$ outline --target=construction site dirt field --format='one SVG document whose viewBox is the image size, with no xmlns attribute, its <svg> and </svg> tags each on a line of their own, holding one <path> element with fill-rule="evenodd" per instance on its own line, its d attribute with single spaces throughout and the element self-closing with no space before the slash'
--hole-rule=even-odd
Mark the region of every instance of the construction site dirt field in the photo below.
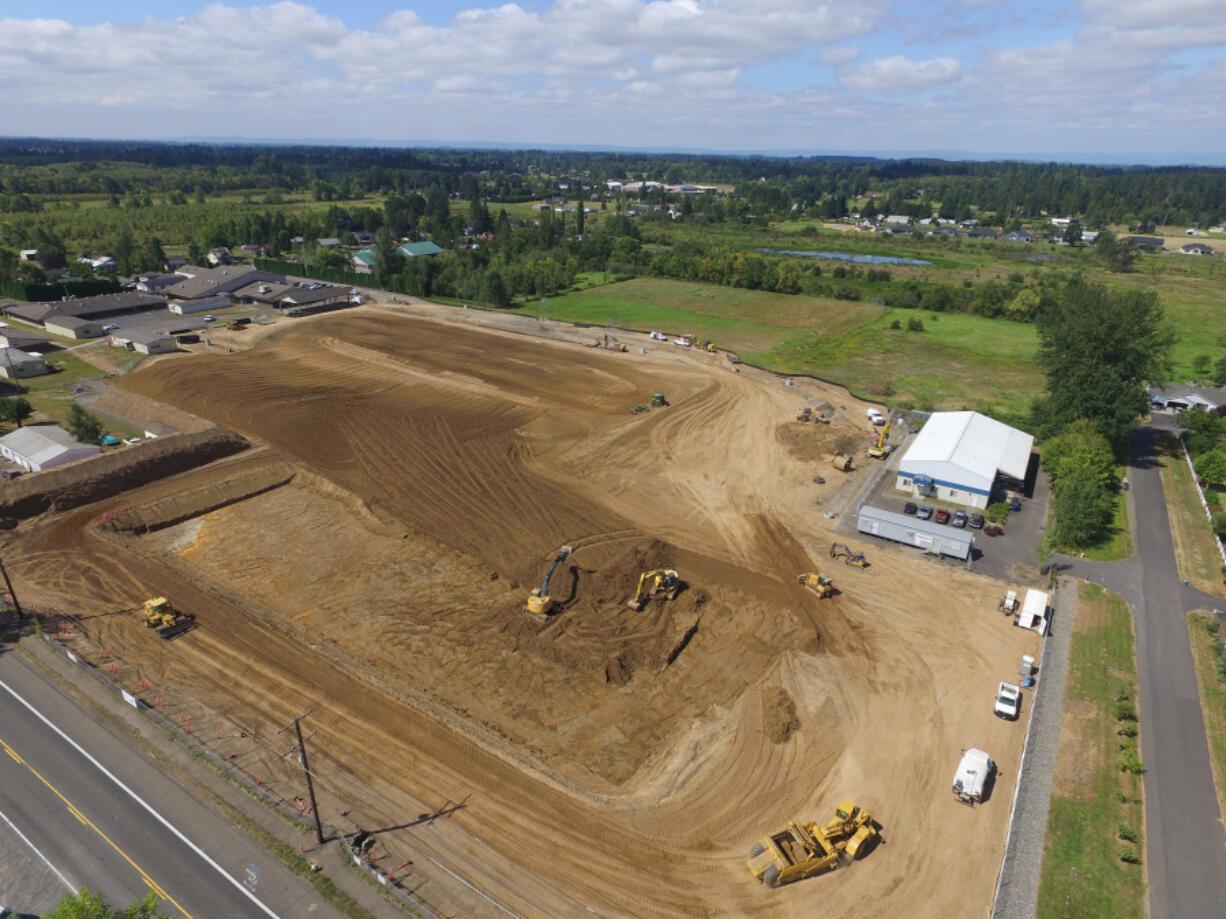
<svg viewBox="0 0 1226 919">
<path fill-rule="evenodd" d="M 832 561 L 822 505 L 869 474 L 863 407 L 838 389 L 825 394 L 837 411 L 832 425 L 795 423 L 798 397 L 778 381 L 734 370 L 722 356 L 660 347 L 623 353 L 367 308 L 281 327 L 246 350 L 153 360 L 118 384 L 244 435 L 254 449 L 86 507 L 21 522 L 8 536 L 3 558 L 22 586 L 82 618 L 158 679 L 189 687 L 218 711 L 270 731 L 312 706 L 312 765 L 355 783 L 389 827 L 417 818 L 423 802 L 462 801 L 445 861 L 519 916 L 720 916 L 851 915 L 869 904 L 875 917 L 984 916 L 992 901 L 1025 727 L 993 718 L 993 690 L 1039 642 L 994 612 L 1003 586 L 900 547 L 859 540 L 872 565 L 864 571 Z M 745 863 L 750 846 L 794 817 L 822 822 L 850 795 L 881 822 L 883 845 L 852 866 L 774 891 L 754 881 Z M 963 748 L 986 748 L 1002 769 L 989 802 L 972 809 L 956 802 L 950 784 Z M 128 609 L 160 593 L 196 616 L 199 628 L 172 642 L 159 642 Z M 684 587 L 674 600 L 653 599 L 638 613 L 626 605 L 644 569 L 676 568 Z M 553 575 L 551 594 L 561 605 L 545 624 L 525 614 L 524 601 L 563 544 L 574 550 Z M 839 594 L 823 600 L 796 582 L 805 570 L 832 574 Z M 863 469 L 844 477 L 828 460 L 854 437 Z M 632 414 L 661 391 L 670 405 Z"/>
</svg>

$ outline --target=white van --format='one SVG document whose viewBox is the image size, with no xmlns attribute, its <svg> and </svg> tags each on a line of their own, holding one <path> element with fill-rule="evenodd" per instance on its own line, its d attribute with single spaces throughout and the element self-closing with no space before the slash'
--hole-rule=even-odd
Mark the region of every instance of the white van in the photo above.
<svg viewBox="0 0 1226 919">
<path fill-rule="evenodd" d="M 987 752 L 974 748 L 964 750 L 953 781 L 953 792 L 960 802 L 971 806 L 982 801 L 985 790 L 997 773 L 997 767 Z"/>
</svg>

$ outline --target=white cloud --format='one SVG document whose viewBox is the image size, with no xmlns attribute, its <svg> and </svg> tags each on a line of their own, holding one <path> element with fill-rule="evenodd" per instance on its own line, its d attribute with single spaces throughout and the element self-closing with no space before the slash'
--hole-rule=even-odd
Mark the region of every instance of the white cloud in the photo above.
<svg viewBox="0 0 1226 919">
<path fill-rule="evenodd" d="M 830 48 L 820 54 L 817 58 L 821 63 L 832 66 L 837 66 L 851 62 L 859 57 L 859 48 L 855 45 Z"/>
<path fill-rule="evenodd" d="M 839 77 L 840 84 L 855 91 L 875 93 L 900 93 L 921 91 L 953 82 L 961 75 L 962 69 L 958 61 L 951 58 L 940 58 L 923 61 L 913 61 L 900 55 L 866 62 L 853 70 L 840 72 Z"/>
</svg>

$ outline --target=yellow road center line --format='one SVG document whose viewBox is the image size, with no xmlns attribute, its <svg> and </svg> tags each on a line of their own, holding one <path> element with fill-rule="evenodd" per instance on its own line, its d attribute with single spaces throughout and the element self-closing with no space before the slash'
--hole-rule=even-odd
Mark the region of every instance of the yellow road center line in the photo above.
<svg viewBox="0 0 1226 919">
<path fill-rule="evenodd" d="M 104 832 L 87 817 L 64 795 L 56 787 L 16 753 L 13 748 L 1 738 L 0 743 L 11 758 L 22 765 L 56 796 L 61 800 L 71 814 L 91 829 L 137 872 L 144 882 L 162 898 L 173 905 L 188 919 L 193 919 L 190 913 L 172 897 L 156 882 Z"/>
</svg>

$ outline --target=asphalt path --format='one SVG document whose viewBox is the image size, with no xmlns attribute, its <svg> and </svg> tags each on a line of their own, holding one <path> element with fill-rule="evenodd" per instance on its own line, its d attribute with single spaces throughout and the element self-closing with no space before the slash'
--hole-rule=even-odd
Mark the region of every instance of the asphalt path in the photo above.
<svg viewBox="0 0 1226 919">
<path fill-rule="evenodd" d="M 0 814 L 0 831 L 9 834 L 9 848 L 18 840 L 28 863 L 55 874 L 54 899 L 82 885 L 101 893 L 112 906 L 126 905 L 154 889 L 162 900 L 160 911 L 168 917 L 211 917 L 339 916 L 313 889 L 242 832 L 189 795 L 151 763 L 112 734 L 13 653 L 0 654 Z M 46 904 L 14 902 L 3 903 L 17 912 L 43 910 Z M 4 896 L 22 896 L 21 890 L 5 890 Z"/>
<path fill-rule="evenodd" d="M 1153 436 L 1174 430 L 1167 418 L 1157 418 L 1133 433 L 1130 493 L 1136 536 L 1135 557 L 1121 562 L 1099 563 L 1059 556 L 1052 560 L 1063 573 L 1101 584 L 1124 598 L 1133 607 L 1139 680 L 1142 750 L 1145 772 L 1147 855 L 1151 919 L 1177 919 L 1226 916 L 1226 840 L 1212 777 L 1207 741 L 1187 630 L 1187 611 L 1223 605 L 1223 601 L 1184 586 L 1179 576 Z"/>
</svg>

